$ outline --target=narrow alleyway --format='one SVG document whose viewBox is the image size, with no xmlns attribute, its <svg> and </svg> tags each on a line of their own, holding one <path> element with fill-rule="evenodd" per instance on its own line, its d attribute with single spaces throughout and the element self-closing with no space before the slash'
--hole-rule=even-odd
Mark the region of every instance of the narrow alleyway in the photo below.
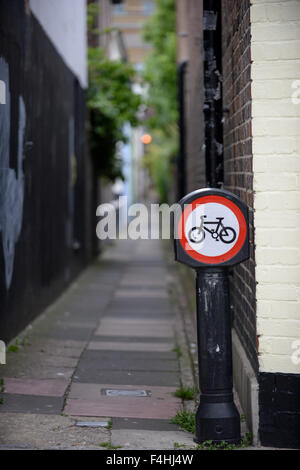
<svg viewBox="0 0 300 470">
<path fill-rule="evenodd" d="M 170 297 L 168 267 L 163 251 L 162 242 L 157 240 L 121 240 L 108 247 L 99 260 L 89 267 L 76 281 L 32 326 L 7 355 L 7 364 L 1 367 L 4 389 L 3 402 L 0 406 L 0 448 L 61 449 L 104 449 L 117 447 L 121 449 L 172 449 L 178 444 L 193 448 L 193 435 L 182 430 L 170 420 L 182 406 L 181 399 L 174 396 L 181 383 L 181 374 L 176 329 L 180 328 L 176 321 L 175 306 Z"/>
</svg>

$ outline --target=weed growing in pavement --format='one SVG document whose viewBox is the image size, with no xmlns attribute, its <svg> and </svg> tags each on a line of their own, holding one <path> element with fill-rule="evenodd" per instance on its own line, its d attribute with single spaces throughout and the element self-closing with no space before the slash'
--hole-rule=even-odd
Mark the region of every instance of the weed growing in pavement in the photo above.
<svg viewBox="0 0 300 470">
<path fill-rule="evenodd" d="M 182 386 L 180 388 L 175 391 L 174 396 L 180 398 L 181 398 L 184 400 L 193 400 L 195 397 L 196 391 L 194 387 L 190 387 Z"/>
<path fill-rule="evenodd" d="M 7 351 L 10 352 L 18 352 L 20 348 L 19 346 L 21 343 L 19 339 L 17 338 L 15 341 L 15 343 L 8 346 Z"/>
<path fill-rule="evenodd" d="M 103 447 L 109 450 L 115 450 L 123 447 L 121 446 L 115 446 L 111 445 L 111 443 L 107 441 L 108 442 L 103 442 L 98 445 L 101 447 Z"/>
<path fill-rule="evenodd" d="M 181 448 L 185 448 L 188 447 L 184 444 L 181 444 L 177 442 L 174 442 L 173 447 L 174 445 L 174 449 Z"/>
<path fill-rule="evenodd" d="M 245 438 L 244 436 L 239 444 L 228 444 L 224 441 L 218 444 L 214 443 L 211 441 L 206 441 L 198 445 L 196 449 L 209 450 L 236 450 L 250 446 L 252 443 L 252 433 L 246 433 Z M 177 412 L 174 418 L 170 420 L 171 423 L 179 425 L 181 429 L 189 432 L 195 434 L 195 415 L 193 412 L 181 409 Z M 177 443 L 174 443 L 174 449 L 181 445 Z"/>
<path fill-rule="evenodd" d="M 177 356 L 177 358 L 180 358 L 182 356 L 182 352 L 180 347 L 178 346 L 179 347 L 175 347 L 173 350 L 173 352 L 176 352 Z"/>
<path fill-rule="evenodd" d="M 106 425 L 106 429 L 112 429 L 112 421 L 111 418 L 108 422 L 107 427 Z"/>
<path fill-rule="evenodd" d="M 229 444 L 224 441 L 221 442 L 217 444 L 218 443 L 213 443 L 213 441 L 209 440 L 202 443 L 197 446 L 197 449 L 202 450 L 238 450 L 241 448 L 245 448 L 252 444 L 252 437 L 251 433 L 246 433 L 245 437 L 241 440 L 240 444 Z"/>
<path fill-rule="evenodd" d="M 175 417 L 170 420 L 171 423 L 179 425 L 181 429 L 185 430 L 189 432 L 194 433 L 195 431 L 195 414 L 190 411 L 184 410 L 182 409 L 176 413 Z"/>
</svg>

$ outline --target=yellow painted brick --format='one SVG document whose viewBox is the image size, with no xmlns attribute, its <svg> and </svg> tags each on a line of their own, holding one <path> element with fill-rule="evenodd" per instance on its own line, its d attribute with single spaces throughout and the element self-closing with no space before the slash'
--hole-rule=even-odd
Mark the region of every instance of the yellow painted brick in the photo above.
<svg viewBox="0 0 300 470">
<path fill-rule="evenodd" d="M 291 284 L 289 285 L 298 284 L 300 288 L 300 265 L 294 266 L 272 266 L 258 265 L 255 270 L 256 276 L 256 281 L 259 283 L 274 283 Z"/>
<path fill-rule="evenodd" d="M 253 159 L 253 169 L 254 173 L 261 173 L 268 172 L 272 171 L 272 173 L 278 172 L 282 173 L 283 172 L 300 173 L 300 155 L 271 155 L 273 156 L 265 155 L 256 155 Z M 296 197 L 299 198 L 299 194 L 295 193 Z"/>
<path fill-rule="evenodd" d="M 300 272 L 300 248 L 291 248 L 287 247 L 283 248 L 273 248 L 263 247 L 265 248 L 256 247 L 255 258 L 257 266 L 283 265 L 288 266 L 295 265 L 299 265 L 298 269 Z M 299 316 L 300 314 L 300 308 L 299 310 Z"/>
<path fill-rule="evenodd" d="M 278 41 L 266 42 L 268 41 L 258 42 L 252 41 L 251 46 L 251 57 L 254 62 L 259 61 L 289 60 L 290 59 L 299 59 L 300 41 L 298 40 L 294 40 L 292 41 Z"/>
<path fill-rule="evenodd" d="M 280 2 L 289 2 L 292 0 L 251 0 L 251 4 L 278 4 Z"/>
<path fill-rule="evenodd" d="M 290 356 L 294 350 L 293 345 L 296 338 L 286 337 L 277 337 L 271 336 L 261 335 L 259 339 L 259 354 L 270 354 L 285 355 Z"/>
<path fill-rule="evenodd" d="M 271 227 L 278 228 L 284 227 L 285 228 L 300 228 L 300 212 L 290 211 L 282 211 L 280 210 L 274 211 L 269 210 L 261 211 L 256 210 L 255 215 L 255 223 L 254 221 L 255 228 L 267 228 Z"/>
<path fill-rule="evenodd" d="M 254 173 L 253 186 L 255 191 L 260 190 L 264 191 L 273 190 L 282 191 L 289 190 L 294 191 L 298 189 L 298 182 L 296 174 L 290 174 L 286 173 L 282 174 L 274 173 Z"/>
<path fill-rule="evenodd" d="M 282 60 L 259 62 L 256 61 L 252 63 L 251 68 L 251 76 L 252 80 L 266 80 L 283 79 L 298 80 L 299 76 L 300 58 L 296 60 Z"/>
<path fill-rule="evenodd" d="M 292 117 L 293 118 L 297 117 L 300 118 L 300 106 L 293 103 L 291 98 L 288 99 L 280 100 L 271 99 L 273 100 L 257 100 L 257 99 L 252 102 L 252 116 L 255 118 L 272 118 L 274 117 L 283 118 L 287 117 L 288 118 Z"/>
<path fill-rule="evenodd" d="M 299 289 L 296 285 L 276 284 L 275 283 L 269 284 L 264 284 L 258 283 L 256 289 L 256 296 L 257 300 L 266 300 L 275 301 L 279 300 L 284 301 L 299 301 Z"/>
<path fill-rule="evenodd" d="M 287 247 L 291 248 L 293 247 L 298 248 L 300 245 L 300 230 L 290 229 L 286 229 L 282 228 L 281 230 L 267 229 L 257 228 L 255 231 L 255 240 L 256 246 L 265 247 L 265 246 L 274 247 Z"/>
<path fill-rule="evenodd" d="M 287 136 L 298 136 L 300 128 L 300 118 L 296 118 L 292 117 L 290 118 L 286 117 L 274 118 L 269 117 L 269 118 L 256 117 L 252 119 L 252 129 L 253 137 L 258 136 L 278 136 L 282 135 L 286 137 Z"/>
<path fill-rule="evenodd" d="M 285 355 L 279 355 L 263 354 L 258 356 L 259 364 L 259 368 L 260 372 L 281 373 L 291 373 L 300 374 L 300 364 L 294 364 L 292 360 L 291 356 Z"/>
<path fill-rule="evenodd" d="M 257 335 L 277 336 L 286 337 L 295 339 L 296 338 L 300 338 L 300 320 L 280 319 L 275 319 L 257 318 Z"/>
<path fill-rule="evenodd" d="M 290 136 L 292 137 L 284 137 L 282 136 L 278 137 L 274 136 L 270 137 L 260 136 L 255 136 L 252 142 L 252 146 L 254 158 L 256 154 L 283 155 L 287 154 L 298 155 L 300 154 L 300 137 Z"/>
<path fill-rule="evenodd" d="M 253 101 L 257 100 L 278 99 L 291 99 L 292 95 L 292 89 L 293 79 L 276 79 L 276 77 L 272 79 L 268 79 L 264 78 L 254 80 L 253 75 L 252 77 L 251 77 L 253 81 L 251 87 L 251 93 Z"/>
<path fill-rule="evenodd" d="M 251 27 L 252 42 L 261 41 L 280 41 L 298 39 L 300 38 L 300 22 L 289 22 L 287 23 L 253 23 Z"/>
<path fill-rule="evenodd" d="M 256 309 L 257 317 L 263 318 L 284 319 L 282 318 L 295 319 L 299 320 L 300 314 L 300 301 L 284 301 L 278 300 L 274 301 L 266 300 L 259 300 L 256 305 Z"/>
<path fill-rule="evenodd" d="M 299 1 L 295 0 L 296 1 L 279 2 L 265 3 L 253 4 L 250 9 L 250 19 L 251 23 L 262 22 L 274 22 L 285 23 L 289 21 L 296 21 L 300 19 Z"/>
</svg>

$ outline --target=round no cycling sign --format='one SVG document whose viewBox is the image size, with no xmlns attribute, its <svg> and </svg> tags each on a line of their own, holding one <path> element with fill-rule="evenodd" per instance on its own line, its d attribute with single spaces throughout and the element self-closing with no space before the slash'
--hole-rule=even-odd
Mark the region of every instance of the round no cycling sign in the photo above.
<svg viewBox="0 0 300 470">
<path fill-rule="evenodd" d="M 241 201 L 234 195 L 226 191 L 208 189 L 196 191 L 185 197 L 180 203 L 183 211 L 177 221 L 177 239 L 175 242 L 175 251 L 177 260 L 193 266 L 197 268 L 197 262 L 202 265 L 235 264 L 245 259 L 249 256 L 248 249 L 248 217 L 247 209 L 242 201 Z"/>
</svg>

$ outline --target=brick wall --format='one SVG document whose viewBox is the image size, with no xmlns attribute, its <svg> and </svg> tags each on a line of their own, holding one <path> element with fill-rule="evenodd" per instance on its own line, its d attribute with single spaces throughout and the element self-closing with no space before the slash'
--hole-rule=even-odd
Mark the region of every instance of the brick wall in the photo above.
<svg viewBox="0 0 300 470">
<path fill-rule="evenodd" d="M 239 196 L 249 206 L 250 236 L 250 245 L 251 255 L 249 260 L 234 268 L 231 283 L 231 302 L 233 307 L 234 323 L 235 328 L 251 363 L 256 372 L 258 368 L 256 342 L 255 272 L 253 213 L 253 179 L 252 156 L 251 105 L 251 92 L 250 13 L 250 0 L 237 1 L 233 0 L 222 0 L 222 39 L 223 97 L 224 109 L 228 108 L 228 113 L 225 114 L 224 131 L 223 136 L 224 142 L 224 188 Z"/>
<path fill-rule="evenodd" d="M 252 108 L 254 189 L 255 193 L 254 205 L 255 209 L 257 304 L 257 332 L 259 336 L 259 367 L 261 372 L 286 373 L 299 374 L 300 336 L 300 140 L 300 1 L 264 1 L 253 0 L 251 8 L 252 54 Z"/>
</svg>

